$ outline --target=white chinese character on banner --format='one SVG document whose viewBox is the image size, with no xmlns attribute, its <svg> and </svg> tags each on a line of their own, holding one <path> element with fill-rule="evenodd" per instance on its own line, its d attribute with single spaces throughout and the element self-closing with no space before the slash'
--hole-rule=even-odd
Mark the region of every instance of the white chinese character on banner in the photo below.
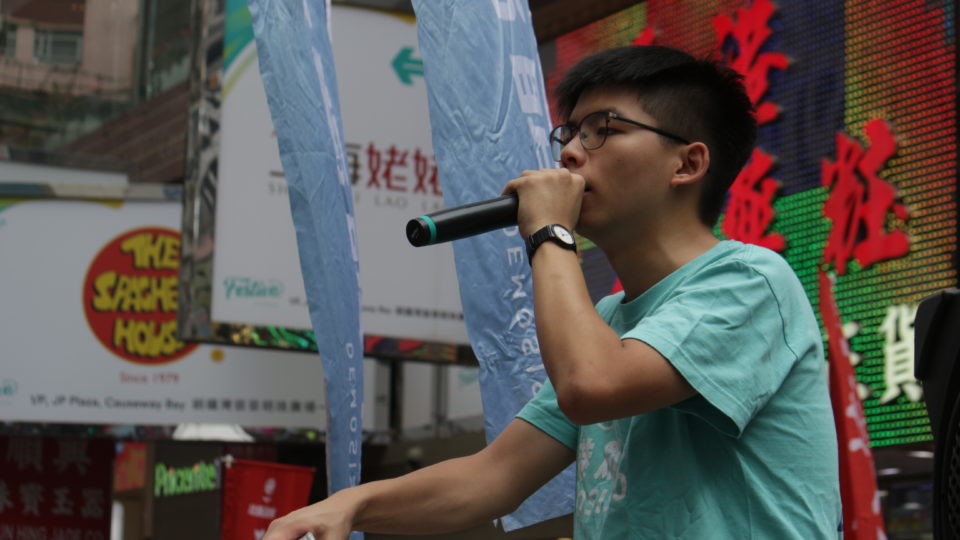
<svg viewBox="0 0 960 540">
<path fill-rule="evenodd" d="M 59 456 L 54 460 L 54 464 L 59 472 L 64 472 L 71 466 L 75 466 L 81 474 L 86 474 L 87 467 L 90 463 L 87 453 L 87 440 L 58 440 L 59 450 Z"/>
<path fill-rule="evenodd" d="M 518 102 L 523 113 L 528 115 L 527 120 L 529 135 L 535 150 L 539 167 L 543 168 L 551 166 L 551 159 L 548 144 L 548 128 L 549 120 L 544 116 L 546 105 L 541 90 L 542 86 L 537 62 L 532 58 L 521 55 L 510 55 L 513 82 Z"/>
<path fill-rule="evenodd" d="M 86 488 L 81 491 L 82 500 L 81 517 L 88 518 L 99 519 L 104 517 L 105 513 L 104 504 L 104 490 L 95 488 Z"/>
<path fill-rule="evenodd" d="M 10 497 L 10 492 L 6 482 L 0 481 L 0 515 L 8 508 L 13 508 L 13 503 Z"/>
<path fill-rule="evenodd" d="M 43 499 L 43 485 L 36 483 L 28 483 L 20 486 L 20 496 L 23 508 L 23 515 L 33 514 L 39 516 L 40 512 L 39 506 Z"/>
<path fill-rule="evenodd" d="M 522 3 L 521 0 L 492 0 L 494 9 L 498 19 L 506 21 L 514 21 L 519 14 L 520 21 L 526 21 L 529 8 Z"/>
<path fill-rule="evenodd" d="M 19 471 L 24 471 L 29 465 L 38 472 L 42 472 L 42 444 L 43 440 L 39 438 L 10 438 L 8 444 L 6 461 L 15 463 Z"/>
<path fill-rule="evenodd" d="M 848 449 L 851 453 L 861 451 L 868 457 L 871 455 L 868 441 L 869 437 L 865 419 L 863 415 L 862 410 L 853 393 L 853 388 L 854 378 L 851 374 L 848 386 L 850 389 L 847 399 L 849 404 L 845 410 L 845 416 L 854 422 L 857 430 L 855 436 L 851 436 L 848 443 Z"/>
<path fill-rule="evenodd" d="M 884 381 L 886 388 L 880 399 L 880 403 L 887 403 L 904 393 L 911 402 L 919 402 L 923 394 L 922 389 L 914 375 L 914 321 L 918 305 L 899 304 L 888 306 L 884 320 L 879 329 L 885 336 L 884 351 Z"/>
<path fill-rule="evenodd" d="M 539 115 L 543 113 L 542 106 L 543 99 L 540 91 L 541 86 L 538 77 L 538 65 L 534 59 L 521 55 L 510 55 L 513 82 L 521 109 L 523 113 Z"/>
<path fill-rule="evenodd" d="M 547 144 L 549 139 L 547 130 L 544 127 L 537 125 L 531 117 L 527 117 L 529 133 L 536 153 L 538 164 L 541 168 L 547 168 L 551 166 L 552 162 L 548 145 Z"/>
<path fill-rule="evenodd" d="M 53 508 L 51 509 L 51 513 L 55 515 L 73 515 L 73 501 L 70 497 L 70 491 L 69 487 L 60 487 L 53 490 L 54 498 Z"/>
<path fill-rule="evenodd" d="M 852 321 L 842 324 L 842 331 L 844 339 L 843 344 L 846 349 L 851 366 L 856 366 L 860 364 L 862 360 L 862 356 L 858 353 L 849 348 L 849 344 L 852 338 L 858 334 L 862 326 L 857 321 Z M 857 395 L 861 401 L 869 397 L 872 393 L 869 387 L 862 383 L 856 382 Z"/>
</svg>

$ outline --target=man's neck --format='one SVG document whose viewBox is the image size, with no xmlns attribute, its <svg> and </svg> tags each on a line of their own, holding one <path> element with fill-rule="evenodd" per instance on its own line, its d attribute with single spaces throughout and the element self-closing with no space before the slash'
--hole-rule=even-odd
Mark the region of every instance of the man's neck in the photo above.
<svg viewBox="0 0 960 540">
<path fill-rule="evenodd" d="M 678 227 L 635 237 L 632 242 L 617 246 L 598 244 L 604 251 L 611 265 L 619 278 L 625 292 L 625 302 L 634 299 L 676 270 L 704 253 L 716 245 L 719 241 L 707 227 L 699 224 L 690 228 Z"/>
</svg>

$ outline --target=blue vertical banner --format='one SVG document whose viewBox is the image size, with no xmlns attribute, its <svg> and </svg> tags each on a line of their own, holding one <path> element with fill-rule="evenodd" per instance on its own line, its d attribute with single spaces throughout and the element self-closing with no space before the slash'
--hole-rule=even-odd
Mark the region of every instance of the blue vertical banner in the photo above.
<svg viewBox="0 0 960 540">
<path fill-rule="evenodd" d="M 433 142 L 446 207 L 450 207 L 499 196 L 506 182 L 525 170 L 557 166 L 549 156 L 548 135 L 551 125 L 530 10 L 523 0 L 414 0 L 420 49 L 423 58 Z M 516 413 L 542 386 L 546 376 L 541 360 L 533 316 L 532 279 L 523 241 L 516 226 L 454 242 L 454 255 L 469 338 L 480 365 L 480 382 L 487 440 L 491 441 L 512 421 Z M 574 475 L 572 466 L 527 500 L 515 513 L 502 519 L 507 531 L 573 512 L 575 498 Z"/>
<path fill-rule="evenodd" d="M 249 0 L 258 52 L 260 69 L 277 138 L 288 190 L 311 319 L 324 369 L 327 401 L 327 476 L 330 493 L 358 484 L 360 476 L 363 386 L 362 367 L 363 344 L 360 325 L 360 298 L 359 273 L 352 191 L 349 179 L 329 29 L 329 3 L 322 1 Z"/>
</svg>

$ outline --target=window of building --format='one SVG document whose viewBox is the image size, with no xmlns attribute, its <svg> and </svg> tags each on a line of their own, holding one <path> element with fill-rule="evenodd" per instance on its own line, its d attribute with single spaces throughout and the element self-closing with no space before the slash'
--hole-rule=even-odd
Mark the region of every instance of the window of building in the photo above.
<svg viewBox="0 0 960 540">
<path fill-rule="evenodd" d="M 9 57 L 11 58 L 15 56 L 17 26 L 14 24 L 0 20 L 0 57 Z"/>
<path fill-rule="evenodd" d="M 142 44 L 139 68 L 140 85 L 137 89 L 140 99 L 148 99 L 161 93 L 186 79 L 189 72 L 190 62 L 191 33 L 190 28 L 191 6 L 190 0 L 144 0 L 142 19 Z"/>
<path fill-rule="evenodd" d="M 37 29 L 35 33 L 34 46 L 34 56 L 36 60 L 46 63 L 69 64 L 80 64 L 82 57 L 83 33 L 78 31 L 58 31 Z"/>
<path fill-rule="evenodd" d="M 111 167 L 143 173 L 145 177 L 176 177 L 175 166 L 148 162 L 161 153 L 166 158 L 184 151 L 172 134 L 185 137 L 188 100 L 188 86 L 194 25 L 191 0 L 0 0 L 0 138 L 9 150 L 0 160 L 41 162 L 56 165 L 67 163 L 92 167 Z M 128 146 L 149 139 L 138 135 L 149 129 L 164 129 L 166 145 L 160 153 Z M 149 116 L 162 108 L 161 118 Z M 33 35 L 24 42 L 25 32 Z M 20 47 L 15 50 L 18 32 Z"/>
</svg>

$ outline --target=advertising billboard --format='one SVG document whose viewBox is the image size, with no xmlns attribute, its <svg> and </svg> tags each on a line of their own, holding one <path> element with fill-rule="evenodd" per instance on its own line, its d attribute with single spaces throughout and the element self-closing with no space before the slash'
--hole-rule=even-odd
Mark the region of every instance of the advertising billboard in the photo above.
<svg viewBox="0 0 960 540">
<path fill-rule="evenodd" d="M 179 201 L 104 201 L 32 200 L 6 200 L 0 203 L 0 287 L 0 419 L 7 421 L 128 424 L 226 423 L 252 426 L 324 429 L 323 369 L 315 353 L 310 353 L 181 342 L 176 335 L 181 211 Z M 371 414 L 364 427 L 372 430 L 375 415 Z M 376 377 L 377 369 L 371 368 L 367 376 Z M 376 410 L 371 400 L 366 410 Z"/>
</svg>

